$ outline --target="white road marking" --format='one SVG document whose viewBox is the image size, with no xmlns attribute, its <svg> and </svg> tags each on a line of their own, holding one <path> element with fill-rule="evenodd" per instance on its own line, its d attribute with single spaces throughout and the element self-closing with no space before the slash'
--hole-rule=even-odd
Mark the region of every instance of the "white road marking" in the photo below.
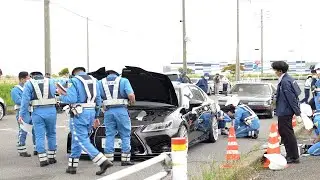
<svg viewBox="0 0 320 180">
<path fill-rule="evenodd" d="M 3 128 L 5 129 L 0 129 L 0 131 L 4 131 L 17 132 L 17 130 L 10 128 Z"/>
</svg>

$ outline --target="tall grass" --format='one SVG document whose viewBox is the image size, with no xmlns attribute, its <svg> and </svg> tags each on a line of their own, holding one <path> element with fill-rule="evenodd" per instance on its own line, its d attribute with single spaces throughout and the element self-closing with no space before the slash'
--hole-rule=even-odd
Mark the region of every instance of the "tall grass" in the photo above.
<svg viewBox="0 0 320 180">
<path fill-rule="evenodd" d="M 0 97 L 4 100 L 8 107 L 9 106 L 14 106 L 14 103 L 11 98 L 11 90 L 14 86 L 15 85 L 19 82 L 18 81 L 12 78 L 8 79 L 10 78 L 3 78 L 5 79 L 0 79 Z"/>
</svg>

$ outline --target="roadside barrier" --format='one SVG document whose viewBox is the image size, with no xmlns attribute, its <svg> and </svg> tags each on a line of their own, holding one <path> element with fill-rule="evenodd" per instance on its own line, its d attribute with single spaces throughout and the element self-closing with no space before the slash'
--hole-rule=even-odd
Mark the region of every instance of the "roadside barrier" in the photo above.
<svg viewBox="0 0 320 180">
<path fill-rule="evenodd" d="M 155 157 L 145 161 L 121 170 L 114 173 L 98 179 L 99 180 L 117 180 L 128 176 L 134 173 L 136 173 L 160 162 L 164 168 L 164 170 L 158 173 L 146 178 L 145 180 L 158 180 L 169 176 L 170 174 L 172 180 L 187 180 L 187 142 L 186 138 L 171 138 L 171 152 L 161 154 Z"/>
<path fill-rule="evenodd" d="M 231 162 L 232 162 L 236 161 L 240 159 L 239 146 L 236 140 L 235 130 L 233 126 L 232 125 L 229 131 L 228 142 L 226 155 L 226 159 L 227 163 L 221 166 L 221 168 L 232 168 Z"/>
</svg>

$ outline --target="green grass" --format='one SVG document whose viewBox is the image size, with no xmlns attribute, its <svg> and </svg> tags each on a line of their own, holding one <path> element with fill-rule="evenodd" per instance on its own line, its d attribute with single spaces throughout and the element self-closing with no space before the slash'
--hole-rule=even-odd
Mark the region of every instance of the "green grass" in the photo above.
<svg viewBox="0 0 320 180">
<path fill-rule="evenodd" d="M 15 86 L 13 85 L 17 85 L 14 83 L 0 83 L 0 97 L 4 99 L 4 100 L 8 107 L 9 106 L 14 106 L 14 102 L 12 101 L 10 93 L 11 93 L 11 89 Z"/>
</svg>

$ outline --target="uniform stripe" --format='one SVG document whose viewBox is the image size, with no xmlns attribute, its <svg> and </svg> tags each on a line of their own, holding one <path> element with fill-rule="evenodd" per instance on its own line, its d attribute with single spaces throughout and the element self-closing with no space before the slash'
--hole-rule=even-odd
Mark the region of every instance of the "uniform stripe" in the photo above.
<svg viewBox="0 0 320 180">
<path fill-rule="evenodd" d="M 46 157 L 39 157 L 39 160 L 42 161 L 47 161 L 49 159 Z"/>
<path fill-rule="evenodd" d="M 114 154 L 105 154 L 106 158 L 110 161 L 114 161 Z"/>
<path fill-rule="evenodd" d="M 94 158 L 93 162 L 97 164 L 99 166 L 108 159 L 101 153 L 99 153 L 96 158 Z"/>
</svg>

